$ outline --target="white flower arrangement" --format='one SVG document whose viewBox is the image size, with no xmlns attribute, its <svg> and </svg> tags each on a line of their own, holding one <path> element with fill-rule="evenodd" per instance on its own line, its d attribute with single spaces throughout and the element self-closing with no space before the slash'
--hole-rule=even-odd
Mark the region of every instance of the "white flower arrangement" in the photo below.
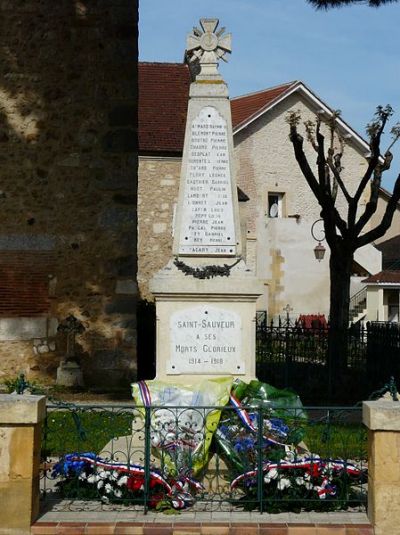
<svg viewBox="0 0 400 535">
<path fill-rule="evenodd" d="M 277 484 L 277 489 L 279 490 L 283 490 L 291 486 L 291 483 L 289 479 L 285 478 L 280 478 Z"/>
</svg>

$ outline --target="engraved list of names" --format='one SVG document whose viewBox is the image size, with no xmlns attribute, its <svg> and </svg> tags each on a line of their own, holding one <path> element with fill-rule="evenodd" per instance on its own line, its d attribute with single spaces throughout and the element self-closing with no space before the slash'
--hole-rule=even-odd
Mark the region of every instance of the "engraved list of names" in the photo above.
<svg viewBox="0 0 400 535">
<path fill-rule="evenodd" d="M 202 109 L 199 114 L 192 122 L 189 142 L 187 167 L 182 212 L 179 250 L 179 254 L 200 255 L 236 255 L 236 241 L 232 197 L 232 191 L 226 121 L 214 107 L 208 106 Z"/>
</svg>

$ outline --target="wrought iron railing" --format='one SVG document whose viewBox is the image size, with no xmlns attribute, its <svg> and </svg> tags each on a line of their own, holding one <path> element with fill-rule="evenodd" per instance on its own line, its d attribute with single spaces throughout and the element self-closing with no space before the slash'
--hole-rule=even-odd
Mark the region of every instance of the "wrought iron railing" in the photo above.
<svg viewBox="0 0 400 535">
<path fill-rule="evenodd" d="M 350 298 L 349 310 L 350 322 L 361 312 L 366 309 L 367 291 L 367 286 L 365 286 Z"/>
<path fill-rule="evenodd" d="M 49 404 L 44 428 L 41 477 L 42 507 L 60 511 L 127 509 L 146 511 L 150 508 L 168 512 L 173 509 L 198 511 L 255 510 L 266 512 L 349 509 L 363 511 L 366 503 L 366 474 L 367 460 L 366 431 L 361 422 L 361 408 L 291 407 L 274 409 L 273 404 L 264 402 L 260 406 L 244 407 L 137 407 L 126 405 Z"/>
<path fill-rule="evenodd" d="M 393 376 L 397 379 L 400 375 L 400 325 L 396 323 L 380 322 L 372 322 L 351 325 L 346 331 L 345 335 L 347 342 L 346 367 L 341 371 L 341 381 L 330 400 L 326 398 L 326 386 L 330 381 L 329 375 L 330 371 L 327 365 L 328 353 L 328 339 L 329 325 L 317 327 L 306 327 L 299 324 L 292 325 L 272 322 L 268 322 L 266 318 L 259 316 L 256 326 L 256 372 L 259 379 L 275 385 L 280 388 L 294 388 L 304 401 L 309 404 L 330 403 L 352 404 L 361 399 L 366 399 L 371 391 L 378 389 L 388 377 Z"/>
</svg>

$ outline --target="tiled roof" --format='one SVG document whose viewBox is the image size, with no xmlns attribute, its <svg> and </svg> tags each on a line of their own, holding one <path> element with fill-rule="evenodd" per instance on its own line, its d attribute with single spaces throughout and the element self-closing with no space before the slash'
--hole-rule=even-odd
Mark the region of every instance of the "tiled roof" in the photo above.
<svg viewBox="0 0 400 535">
<path fill-rule="evenodd" d="M 369 283 L 373 283 L 400 284 L 400 270 L 394 271 L 384 270 L 363 280 L 362 282 Z"/>
<path fill-rule="evenodd" d="M 231 99 L 232 121 L 234 129 L 236 128 L 258 115 L 261 111 L 286 92 L 290 88 L 294 86 L 298 82 L 290 82 L 272 88 L 241 96 Z"/>
<path fill-rule="evenodd" d="M 141 153 L 180 153 L 183 149 L 189 90 L 191 80 L 188 65 L 181 63 L 153 63 L 139 62 L 139 149 Z M 276 87 L 238 97 L 231 100 L 232 120 L 234 129 L 256 116 L 266 107 L 298 82 L 291 82 Z"/>
<path fill-rule="evenodd" d="M 140 153 L 154 152 L 177 153 L 182 152 L 185 129 L 190 80 L 190 75 L 188 66 L 184 64 L 172 63 L 146 63 L 140 62 L 138 72 L 139 76 L 139 116 L 138 120 L 139 136 L 139 149 Z"/>
</svg>

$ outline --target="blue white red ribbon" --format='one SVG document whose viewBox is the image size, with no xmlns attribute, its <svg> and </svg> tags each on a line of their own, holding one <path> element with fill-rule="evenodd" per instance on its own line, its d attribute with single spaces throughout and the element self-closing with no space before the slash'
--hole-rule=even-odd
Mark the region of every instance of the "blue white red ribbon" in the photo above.
<svg viewBox="0 0 400 535">
<path fill-rule="evenodd" d="M 230 402 L 234 408 L 236 413 L 247 429 L 248 429 L 252 432 L 257 432 L 257 427 L 253 423 L 248 413 L 242 406 L 240 402 L 232 392 L 230 395 Z M 280 446 L 287 447 L 287 445 L 276 440 L 270 437 L 263 436 L 264 441 L 270 444 L 278 445 Z M 271 425 L 272 427 L 272 423 L 270 421 Z M 269 420 L 266 421 L 269 422 Z"/>
<path fill-rule="evenodd" d="M 232 392 L 230 395 L 230 402 L 234 408 L 238 416 L 245 426 L 247 428 L 253 432 L 257 432 L 257 428 L 254 425 L 249 415 L 246 410 L 242 407 L 240 402 Z"/>
<path fill-rule="evenodd" d="M 91 455 L 68 454 L 64 456 L 63 461 L 67 463 L 70 462 L 72 463 L 77 462 L 84 462 L 90 465 L 112 471 L 113 470 L 132 476 L 145 476 L 145 470 L 143 466 L 112 462 L 107 462 L 99 457 L 95 457 Z M 171 485 L 157 472 L 151 469 L 149 472 L 150 477 L 165 488 L 169 494 L 172 490 Z"/>
<path fill-rule="evenodd" d="M 175 508 L 180 509 L 192 504 L 194 500 L 193 496 L 185 489 L 185 484 L 196 491 L 202 490 L 203 486 L 197 481 L 185 475 L 180 476 L 179 479 L 171 484 L 160 474 L 153 469 L 148 472 L 151 479 L 165 488 L 167 494 L 171 499 L 171 503 Z M 85 463 L 94 467 L 109 471 L 116 471 L 122 474 L 135 477 L 139 476 L 144 479 L 146 475 L 144 467 L 139 465 L 135 465 L 113 462 L 107 462 L 94 454 L 90 453 L 88 454 L 69 454 L 64 456 L 63 460 L 65 472 L 65 465 L 69 465 L 77 467 L 81 470 L 83 467 L 81 463 Z M 60 471 L 56 464 L 52 474 L 57 475 Z M 61 460 L 59 464 L 61 467 Z"/>
</svg>

